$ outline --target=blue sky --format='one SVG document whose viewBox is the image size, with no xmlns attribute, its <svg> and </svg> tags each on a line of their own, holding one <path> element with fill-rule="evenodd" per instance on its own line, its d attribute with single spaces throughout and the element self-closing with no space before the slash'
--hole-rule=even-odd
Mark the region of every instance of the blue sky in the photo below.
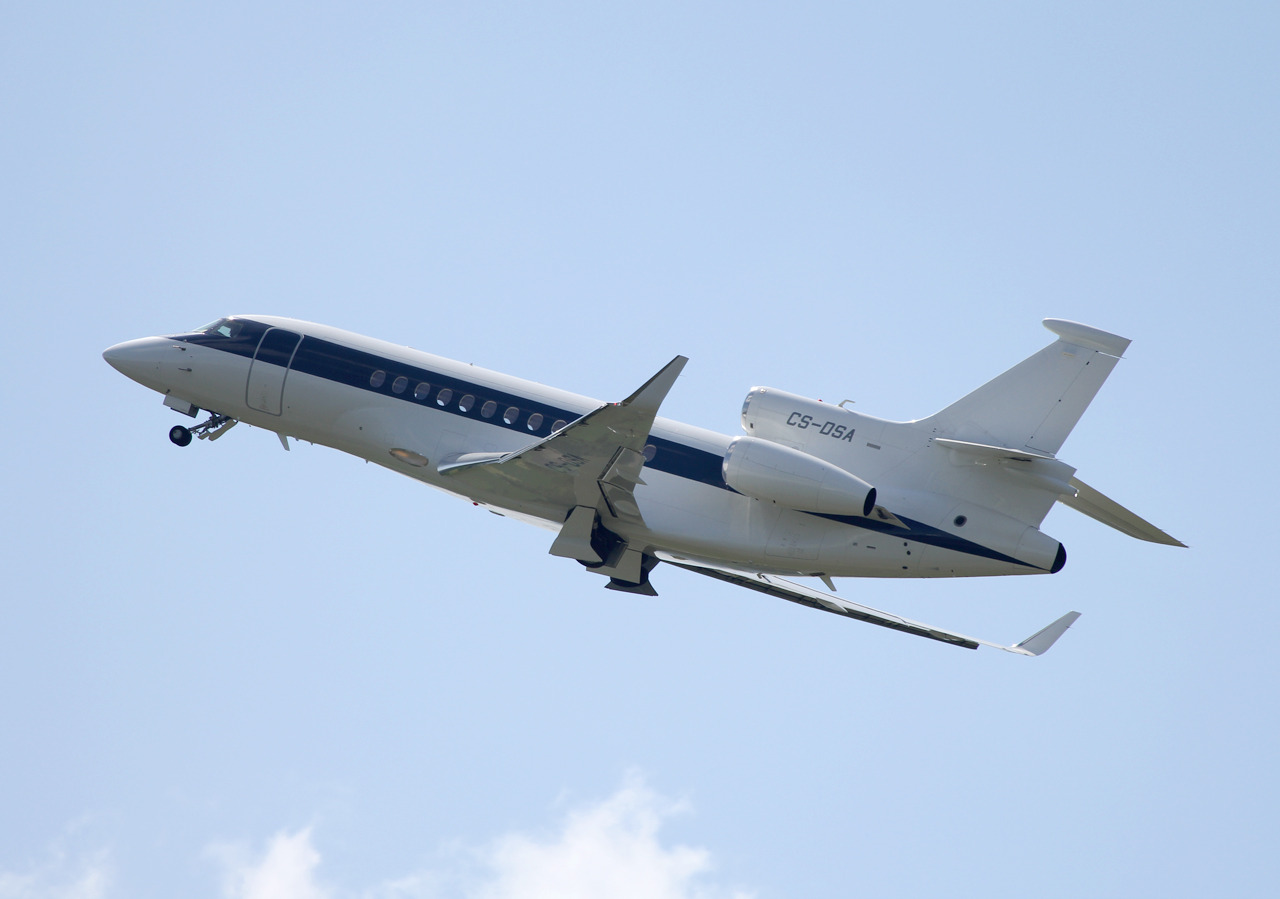
<svg viewBox="0 0 1280 899">
<path fill-rule="evenodd" d="M 0 899 L 638 896 L 1265 896 L 1274 892 L 1277 794 L 1273 448 L 1280 210 L 1278 16 L 1265 4 L 512 4 L 47 4 L 8 4 L 0 13 L 0 295 L 5 299 L 3 625 L 0 629 Z M 1074 318 L 1135 341 L 1061 454 L 1089 482 L 1191 545 L 1183 551 L 1136 542 L 1061 507 L 1044 524 L 1070 554 L 1055 577 L 938 582 L 843 581 L 841 596 L 968 633 L 1014 642 L 1071 608 L 1085 616 L 1045 658 L 957 650 L 827 616 L 662 567 L 656 599 L 618 595 L 547 550 L 549 537 L 349 457 L 247 428 L 179 451 L 164 438 L 176 415 L 101 361 L 103 347 L 241 311 L 318 320 L 615 401 L 680 352 L 692 359 L 662 410 L 667 416 L 734 433 L 745 392 L 764 384 L 903 420 L 930 414 L 1052 340 L 1040 318 Z"/>
</svg>

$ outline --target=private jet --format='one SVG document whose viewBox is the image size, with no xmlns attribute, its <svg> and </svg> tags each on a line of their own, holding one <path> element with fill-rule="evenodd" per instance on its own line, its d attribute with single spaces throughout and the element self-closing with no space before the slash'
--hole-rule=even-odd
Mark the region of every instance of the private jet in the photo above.
<svg viewBox="0 0 1280 899">
<path fill-rule="evenodd" d="M 1056 337 L 1051 344 L 934 415 L 913 421 L 891 421 L 773 388 L 753 387 L 742 404 L 742 434 L 726 435 L 660 417 L 657 411 L 688 360 L 678 355 L 621 402 L 609 403 L 324 325 L 268 315 L 234 315 L 187 332 L 129 340 L 104 350 L 104 360 L 127 377 L 163 395 L 163 405 L 199 423 L 173 425 L 168 438 L 178 446 L 217 440 L 240 421 L 273 432 L 287 451 L 291 439 L 332 447 L 551 532 L 549 552 L 606 578 L 608 589 L 656 596 L 650 575 L 660 562 L 827 612 L 970 649 L 984 645 L 1031 657 L 1045 652 L 1080 616 L 1073 611 L 1013 646 L 981 640 L 836 597 L 834 577 L 933 578 L 1058 573 L 1067 561 L 1063 545 L 1039 529 L 1048 511 L 1058 502 L 1140 540 L 1175 546 L 1184 545 L 1083 482 L 1056 454 L 1131 341 L 1091 326 L 1054 318 L 1042 322 Z M 818 578 L 826 591 L 790 579 Z"/>
</svg>

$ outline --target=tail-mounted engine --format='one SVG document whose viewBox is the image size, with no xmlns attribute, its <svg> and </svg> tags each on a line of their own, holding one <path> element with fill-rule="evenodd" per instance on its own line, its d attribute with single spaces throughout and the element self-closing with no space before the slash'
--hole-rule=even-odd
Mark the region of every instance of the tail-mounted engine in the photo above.
<svg viewBox="0 0 1280 899">
<path fill-rule="evenodd" d="M 755 387 L 748 393 L 742 408 L 742 427 L 748 435 L 799 447 L 811 445 L 813 454 L 824 456 L 855 444 L 855 434 L 870 421 L 867 417 L 843 408 L 772 388 Z"/>
<path fill-rule="evenodd" d="M 742 407 L 742 425 L 748 436 L 735 438 L 722 466 L 726 482 L 736 491 L 798 510 L 828 514 L 871 516 L 876 504 L 876 488 L 828 458 L 847 458 L 864 417 L 841 408 L 779 390 L 757 387 L 749 392 Z"/>
<path fill-rule="evenodd" d="M 791 509 L 826 514 L 869 516 L 876 506 L 876 490 L 868 483 L 835 465 L 796 449 L 755 437 L 737 437 L 730 444 L 721 467 L 725 481 L 734 490 L 757 499 L 773 502 Z"/>
</svg>

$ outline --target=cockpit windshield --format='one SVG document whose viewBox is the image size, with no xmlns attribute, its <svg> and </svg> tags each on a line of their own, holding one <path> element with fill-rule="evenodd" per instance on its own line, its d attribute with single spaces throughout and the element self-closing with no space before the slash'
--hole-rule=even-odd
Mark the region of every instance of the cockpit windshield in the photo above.
<svg viewBox="0 0 1280 899">
<path fill-rule="evenodd" d="M 203 333 L 213 336 L 218 335 L 230 338 L 237 337 L 243 327 L 241 322 L 231 318 L 221 318 L 213 322 L 195 329 L 196 332 Z"/>
</svg>

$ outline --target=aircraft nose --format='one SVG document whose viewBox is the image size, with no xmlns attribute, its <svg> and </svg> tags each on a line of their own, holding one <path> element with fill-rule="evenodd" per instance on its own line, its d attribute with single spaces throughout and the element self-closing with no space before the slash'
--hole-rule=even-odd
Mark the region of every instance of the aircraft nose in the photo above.
<svg viewBox="0 0 1280 899">
<path fill-rule="evenodd" d="M 110 347 L 103 351 L 103 359 L 119 372 L 136 381 L 143 382 L 154 379 L 162 354 L 161 352 L 169 343 L 161 338 L 148 337 L 123 342 Z"/>
</svg>

